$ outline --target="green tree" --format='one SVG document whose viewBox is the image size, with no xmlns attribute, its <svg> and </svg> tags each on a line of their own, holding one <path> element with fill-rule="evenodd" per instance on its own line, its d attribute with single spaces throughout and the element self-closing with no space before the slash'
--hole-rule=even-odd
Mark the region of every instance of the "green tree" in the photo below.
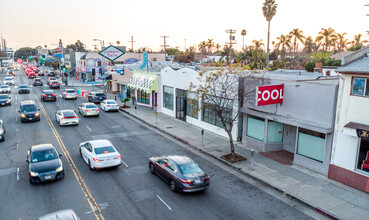
<svg viewBox="0 0 369 220">
<path fill-rule="evenodd" d="M 328 29 L 326 28 L 321 28 L 321 30 L 316 38 L 316 42 L 323 42 L 323 49 L 326 53 L 329 50 L 330 46 L 334 45 L 333 44 L 333 42 L 336 37 L 336 33 L 333 29 L 329 27 Z"/>
<path fill-rule="evenodd" d="M 337 36 L 336 34 L 338 41 L 338 49 L 339 51 L 343 51 L 343 50 L 347 49 L 348 40 L 344 38 L 346 37 L 344 36 L 348 33 L 341 33 L 343 34 L 337 33 Z"/>
<path fill-rule="evenodd" d="M 208 39 L 206 43 L 206 46 L 208 49 L 209 54 L 213 53 L 212 52 L 212 48 L 213 50 L 214 44 L 213 39 Z"/>
<path fill-rule="evenodd" d="M 309 54 L 313 52 L 314 50 L 315 45 L 313 40 L 311 36 L 307 37 L 304 43 L 304 47 L 303 51 L 307 54 Z"/>
<path fill-rule="evenodd" d="M 246 49 L 244 47 L 244 39 L 247 34 L 247 32 L 244 28 L 241 32 L 241 35 L 243 38 L 242 50 Z"/>
<path fill-rule="evenodd" d="M 166 51 L 168 55 L 174 55 L 179 52 L 179 49 L 173 48 L 167 48 Z"/>
<path fill-rule="evenodd" d="M 286 35 L 284 35 L 282 34 L 281 36 L 276 38 L 278 41 L 275 45 L 275 47 L 279 49 L 280 47 L 281 49 L 281 57 L 283 60 L 286 54 L 286 49 L 291 47 L 290 43 L 291 44 L 290 38 Z"/>
<path fill-rule="evenodd" d="M 270 22 L 275 15 L 276 13 L 277 7 L 277 3 L 276 5 L 275 0 L 265 0 L 265 1 L 262 8 L 263 14 L 266 19 L 268 23 L 268 27 L 267 44 L 267 49 L 266 64 L 268 67 L 269 63 L 269 47 L 270 29 Z"/>
<path fill-rule="evenodd" d="M 206 52 L 206 49 L 207 45 L 205 41 L 204 41 L 200 42 L 200 44 L 198 46 L 199 51 L 200 49 L 200 53 Z"/>
<path fill-rule="evenodd" d="M 34 56 L 35 54 L 35 49 L 34 49 L 30 47 L 24 47 L 22 48 L 21 48 L 16 51 L 14 56 L 17 58 L 21 58 L 25 59 L 31 56 Z"/>
<path fill-rule="evenodd" d="M 305 36 L 303 35 L 303 31 L 298 29 L 299 28 L 293 29 L 289 34 L 292 36 L 293 40 L 293 48 L 294 56 L 297 50 L 297 46 L 298 46 L 297 40 L 301 42 L 302 43 L 304 43 Z"/>
<path fill-rule="evenodd" d="M 77 40 L 77 42 L 73 44 L 65 46 L 67 47 L 65 48 L 71 49 L 75 51 L 83 52 L 87 52 L 86 51 L 84 47 L 84 44 L 79 40 Z"/>
</svg>

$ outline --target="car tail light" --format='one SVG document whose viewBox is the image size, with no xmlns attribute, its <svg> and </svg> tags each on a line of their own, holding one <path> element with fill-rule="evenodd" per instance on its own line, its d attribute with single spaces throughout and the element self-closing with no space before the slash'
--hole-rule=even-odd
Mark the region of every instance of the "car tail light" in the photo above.
<svg viewBox="0 0 369 220">
<path fill-rule="evenodd" d="M 204 181 L 208 181 L 210 178 L 208 175 L 202 180 Z"/>
<path fill-rule="evenodd" d="M 121 155 L 117 156 L 119 157 L 113 158 L 116 159 L 121 159 Z"/>
<path fill-rule="evenodd" d="M 95 158 L 94 158 L 92 159 L 96 162 L 103 161 Z"/>
<path fill-rule="evenodd" d="M 110 105 L 107 105 L 107 107 L 110 107 Z"/>
<path fill-rule="evenodd" d="M 96 109 L 96 111 L 99 111 L 99 109 Z"/>
<path fill-rule="evenodd" d="M 54 97 L 56 97 L 56 95 L 54 94 L 51 95 Z"/>
<path fill-rule="evenodd" d="M 181 178 L 180 177 L 180 181 L 183 183 L 190 184 L 192 184 L 193 181 L 192 180 L 188 180 Z"/>
<path fill-rule="evenodd" d="M 79 94 L 75 93 L 76 96 Z"/>
<path fill-rule="evenodd" d="M 89 112 L 91 110 L 85 109 L 85 112 Z"/>
<path fill-rule="evenodd" d="M 47 95 L 43 95 L 43 97 L 47 97 Z"/>
<path fill-rule="evenodd" d="M 78 118 L 78 116 L 72 116 L 70 117 L 64 117 L 61 119 L 67 119 L 74 118 Z"/>
<path fill-rule="evenodd" d="M 66 96 L 69 94 L 65 93 L 65 97 Z"/>
</svg>

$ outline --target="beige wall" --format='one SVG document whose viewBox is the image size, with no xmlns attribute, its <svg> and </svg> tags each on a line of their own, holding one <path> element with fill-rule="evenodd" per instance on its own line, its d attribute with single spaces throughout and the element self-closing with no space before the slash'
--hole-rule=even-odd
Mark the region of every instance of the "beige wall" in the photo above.
<svg viewBox="0 0 369 220">
<path fill-rule="evenodd" d="M 112 91 L 115 92 L 117 91 L 117 86 L 118 88 L 117 82 L 123 82 L 127 84 L 128 84 L 131 78 L 134 73 L 133 71 L 129 71 L 129 70 L 125 68 L 124 71 L 124 75 L 119 75 L 121 74 L 117 73 L 112 74 Z"/>
</svg>

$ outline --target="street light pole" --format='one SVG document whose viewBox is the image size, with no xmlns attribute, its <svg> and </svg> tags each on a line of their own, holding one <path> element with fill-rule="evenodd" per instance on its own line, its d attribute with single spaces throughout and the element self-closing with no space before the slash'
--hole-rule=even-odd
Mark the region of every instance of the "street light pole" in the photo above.
<svg viewBox="0 0 369 220">
<path fill-rule="evenodd" d="M 102 69 L 101 74 L 104 75 L 105 73 L 105 59 L 103 55 L 102 58 Z M 92 40 L 95 41 L 99 41 L 102 47 L 101 49 L 102 51 L 104 47 L 105 49 L 104 40 L 94 39 Z M 105 96 L 107 96 L 107 91 L 105 79 L 103 79 L 104 91 Z M 96 82 L 96 79 L 95 80 Z"/>
</svg>

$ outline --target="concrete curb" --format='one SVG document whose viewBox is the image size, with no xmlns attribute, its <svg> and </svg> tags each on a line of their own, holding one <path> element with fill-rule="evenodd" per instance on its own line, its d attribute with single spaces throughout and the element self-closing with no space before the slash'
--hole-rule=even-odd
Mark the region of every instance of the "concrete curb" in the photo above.
<svg viewBox="0 0 369 220">
<path fill-rule="evenodd" d="M 276 186 L 250 174 L 245 172 L 241 170 L 242 168 L 237 167 L 225 160 L 209 153 L 191 144 L 187 141 L 182 138 L 172 134 L 147 122 L 138 117 L 131 113 L 122 109 L 119 110 L 130 115 L 135 118 L 141 121 L 147 125 L 168 135 L 176 139 L 190 147 L 215 159 L 228 166 L 233 169 L 239 173 L 247 176 L 258 182 L 268 186 L 276 190 L 281 192 L 285 195 L 313 209 L 324 216 L 328 217 L 328 218 L 336 220 L 340 220 L 340 218 L 335 216 L 331 213 L 313 205 L 308 202 L 293 195 L 287 192 L 283 189 Z"/>
</svg>

